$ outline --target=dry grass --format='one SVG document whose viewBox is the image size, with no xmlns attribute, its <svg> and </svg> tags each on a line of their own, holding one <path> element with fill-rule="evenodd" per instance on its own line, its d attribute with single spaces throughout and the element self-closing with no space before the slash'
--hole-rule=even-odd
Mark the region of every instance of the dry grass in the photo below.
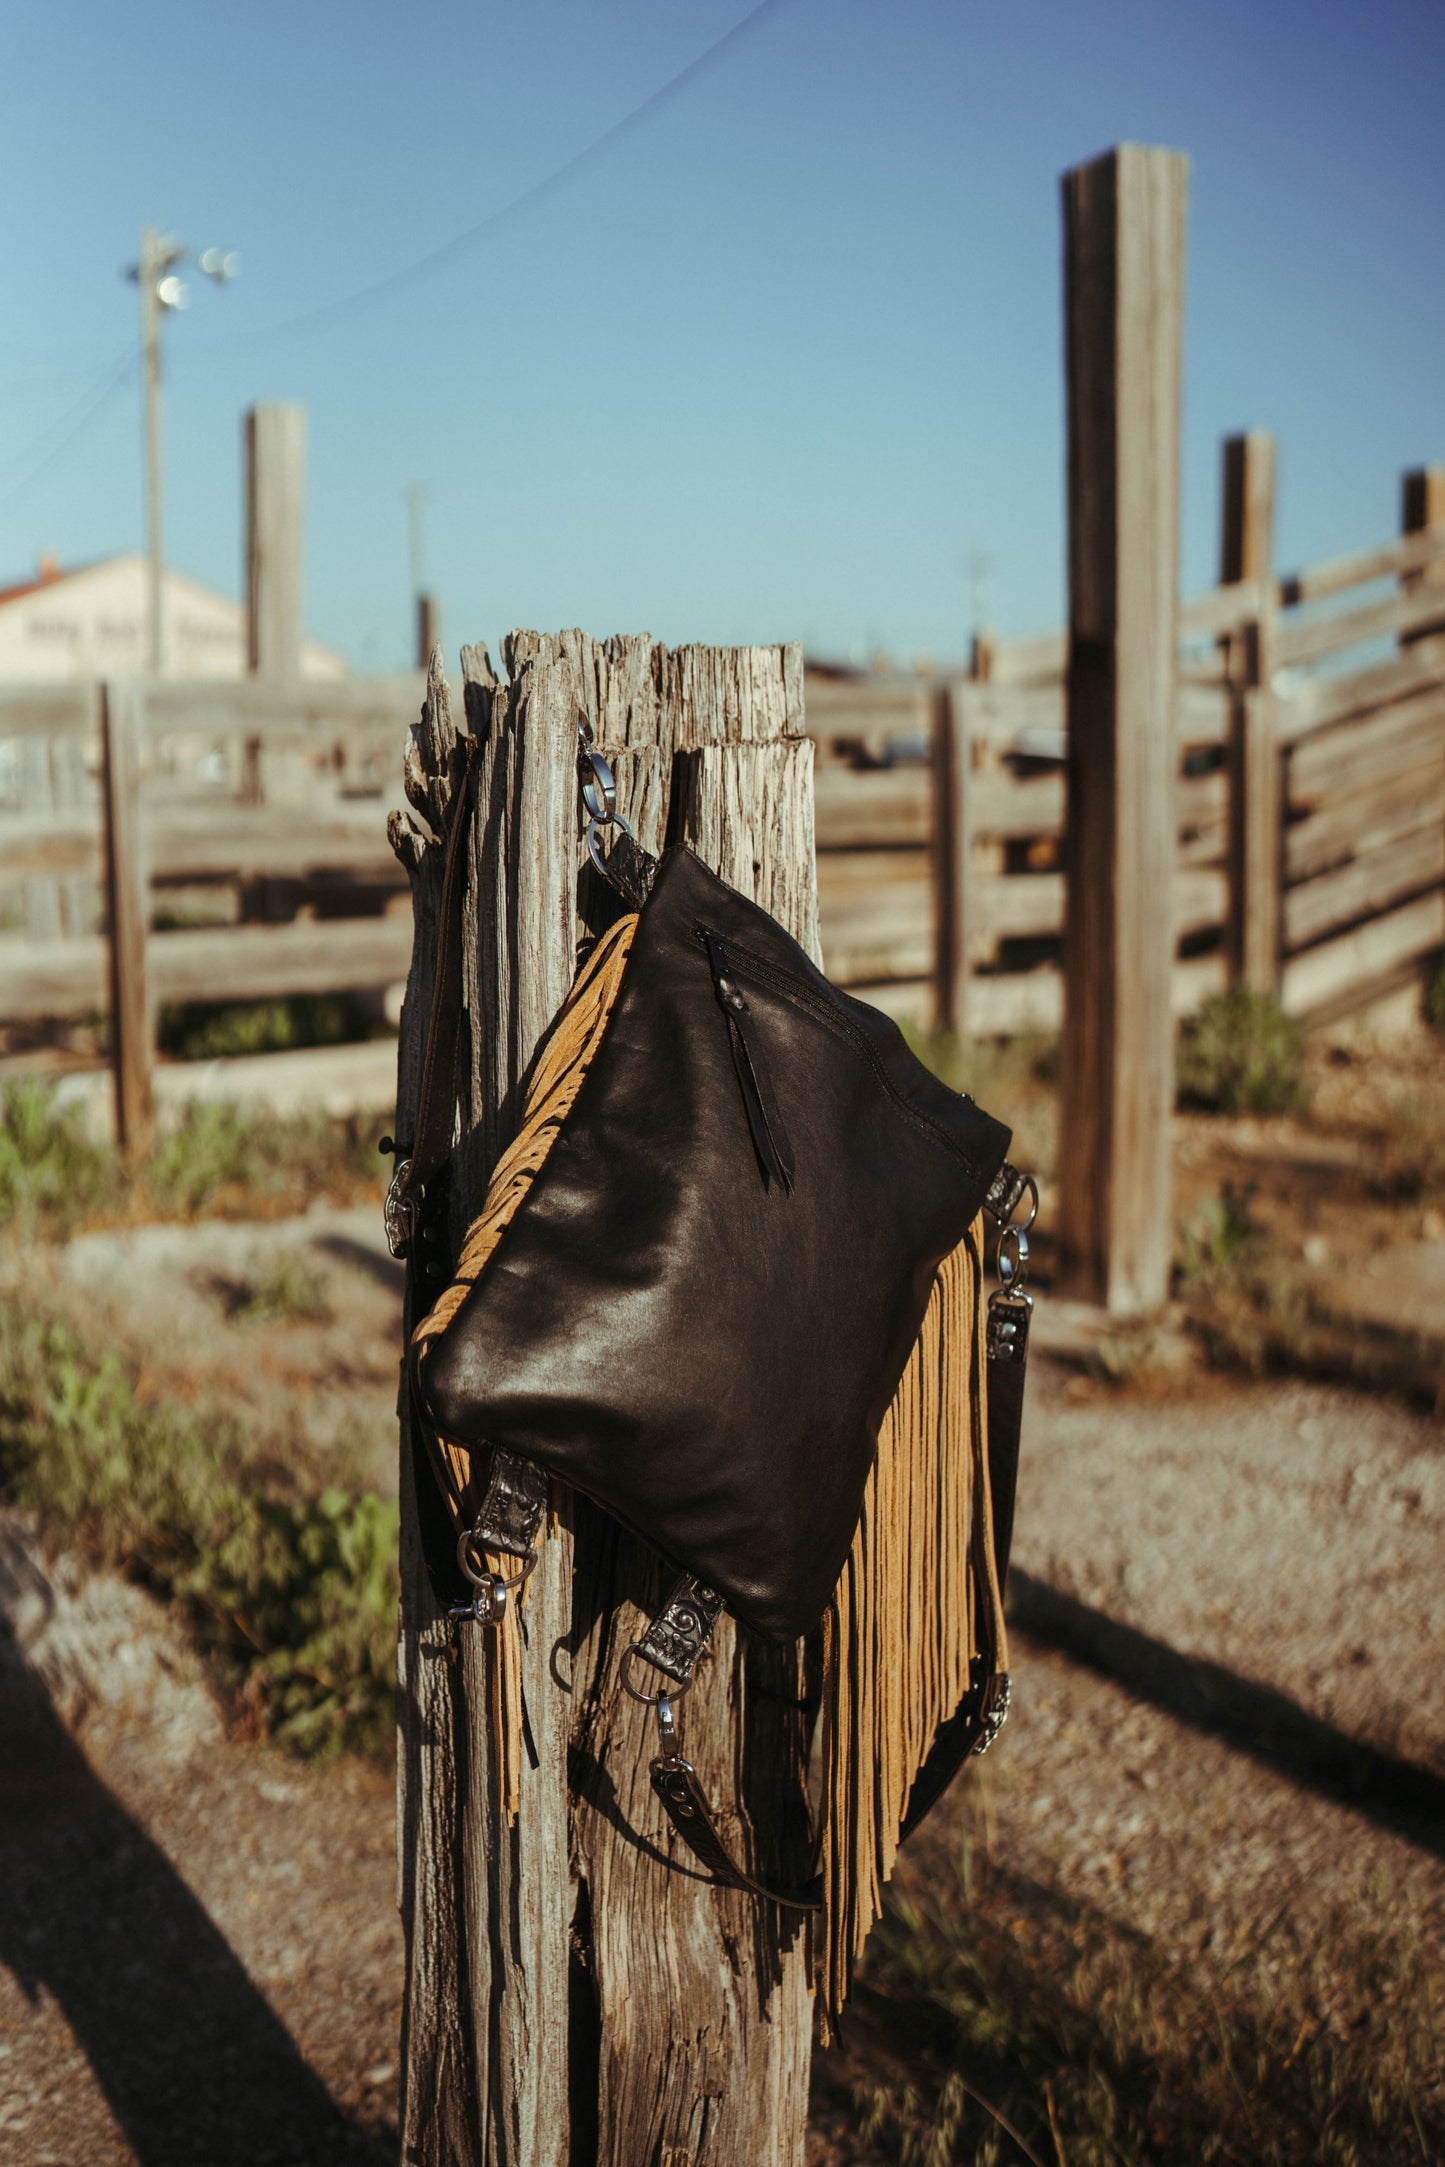
<svg viewBox="0 0 1445 2167">
<path fill-rule="evenodd" d="M 872 1948 L 848 2057 L 830 2057 L 819 2071 L 837 2167 L 897 2161 L 903 2167 L 1000 2167 L 1027 2157 L 1046 2167 L 1369 2167 L 1438 2161 L 1445 2149 L 1445 1970 L 1388 1887 L 1373 1888 L 1367 1908 L 1340 1906 L 1302 1928 L 1287 1903 L 1260 1921 L 1214 1919 L 1208 1953 L 1191 1961 L 1049 1886 L 995 1864 L 974 1823 L 952 1882 L 891 1911 Z"/>
</svg>

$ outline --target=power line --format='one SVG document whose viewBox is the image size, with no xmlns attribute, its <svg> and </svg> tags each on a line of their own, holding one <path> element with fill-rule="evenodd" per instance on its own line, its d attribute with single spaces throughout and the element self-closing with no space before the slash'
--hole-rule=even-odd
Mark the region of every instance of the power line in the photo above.
<svg viewBox="0 0 1445 2167">
<path fill-rule="evenodd" d="M 102 382 L 69 412 L 75 417 L 73 428 L 51 447 L 25 477 L 0 499 L 0 511 L 6 511 L 39 480 L 68 454 L 87 432 L 91 424 L 134 372 L 137 358 L 133 349 L 128 348 Z"/>
<path fill-rule="evenodd" d="M 45 425 L 23 449 L 5 454 L 0 460 L 0 465 L 8 469 L 25 464 L 46 446 L 49 440 L 63 434 L 76 416 L 89 406 L 98 392 L 122 366 L 134 359 L 134 344 L 129 342 L 103 370 L 90 377 L 81 393 L 57 418 Z"/>
<path fill-rule="evenodd" d="M 349 294 L 307 310 L 271 328 L 217 344 L 248 346 L 265 344 L 317 330 L 345 320 L 393 294 L 414 285 L 440 267 L 500 233 L 541 204 L 634 131 L 720 59 L 763 20 L 786 4 L 786 0 L 761 0 L 717 40 L 641 102 L 548 174 L 476 223 L 406 265 Z"/>
</svg>

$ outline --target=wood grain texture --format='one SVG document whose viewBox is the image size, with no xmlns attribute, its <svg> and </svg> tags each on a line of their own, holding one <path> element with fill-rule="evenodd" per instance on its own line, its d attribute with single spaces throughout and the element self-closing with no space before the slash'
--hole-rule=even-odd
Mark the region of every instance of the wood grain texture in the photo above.
<svg viewBox="0 0 1445 2167">
<path fill-rule="evenodd" d="M 1068 683 L 1068 866 L 1060 1215 L 1065 1274 L 1080 1291 L 1119 1312 L 1153 1309 L 1166 1293 L 1171 1239 L 1169 1136 L 1173 1094 L 1172 914 L 1159 906 L 1169 892 L 1175 849 L 1179 396 L 1187 161 L 1174 153 L 1127 144 L 1065 176 L 1070 639 Z"/>
<path fill-rule="evenodd" d="M 304 626 L 303 585 L 305 410 L 300 405 L 268 404 L 251 407 L 245 421 L 247 541 L 247 649 L 249 670 L 264 679 L 299 679 Z"/>
<path fill-rule="evenodd" d="M 1288 1014 L 1309 1017 L 1327 1015 L 1368 996 L 1371 987 L 1445 943 L 1445 890 L 1437 890 L 1292 958 L 1284 969 L 1281 999 Z"/>
<path fill-rule="evenodd" d="M 1305 882 L 1413 830 L 1425 822 L 1445 815 L 1445 735 L 1442 731 L 1441 743 L 1427 760 L 1372 776 L 1359 792 L 1325 803 L 1289 828 L 1286 837 L 1286 874 L 1291 885 Z"/>
<path fill-rule="evenodd" d="M 1291 951 L 1302 949 L 1344 925 L 1379 915 L 1412 894 L 1445 884 L 1445 826 L 1441 820 L 1441 799 L 1439 793 L 1424 801 L 1414 825 L 1396 832 L 1375 848 L 1358 852 L 1347 866 L 1336 868 L 1292 889 L 1285 900 L 1284 938 Z"/>
<path fill-rule="evenodd" d="M 811 2040 L 805 1928 L 743 1896 L 711 1889 L 673 1836 L 648 1784 L 645 1766 L 655 1748 L 650 1714 L 618 1690 L 621 1656 L 669 1581 L 643 1546 L 585 1509 L 580 1513 L 576 1763 L 581 1775 L 575 1837 L 589 1899 L 592 1988 L 599 2028 L 597 2161 L 616 2167 L 657 2159 L 741 2167 L 755 2159 L 792 2167 L 803 2158 Z M 755 1643 L 724 1616 L 681 1713 L 685 1745 L 719 1810 L 726 1838 L 764 1877 L 796 1882 L 808 1869 L 798 1658 Z M 735 886 L 762 902 L 817 957 L 817 905 L 812 870 L 811 743 L 733 739 L 677 749 L 671 830 Z M 728 727 L 728 706 L 721 700 L 675 719 L 674 740 Z M 696 670 L 672 681 L 715 694 L 716 673 Z"/>
<path fill-rule="evenodd" d="M 117 1141 L 128 1155 L 143 1155 L 154 1142 L 154 1101 L 152 1085 L 154 1014 L 148 979 L 149 880 L 140 802 L 141 780 L 139 710 L 143 694 L 138 683 L 108 685 L 101 716 L 105 837 L 105 880 L 111 1044 Z"/>
<path fill-rule="evenodd" d="M 676 1861 L 646 1775 L 649 1714 L 619 1693 L 618 1665 L 646 1606 L 663 1593 L 657 1560 L 596 1510 L 564 1493 L 524 1610 L 523 1686 L 537 1765 L 524 1767 L 516 1824 L 502 1813 L 488 1723 L 491 1652 L 471 1627 L 453 1660 L 419 1568 L 413 1496 L 404 1482 L 400 1883 L 408 1945 L 403 2147 L 407 2161 L 561 2167 L 563 2162 L 801 2163 L 811 2036 L 801 1935 L 739 1897 L 719 1894 Z M 459 1219 L 472 1211 L 518 1115 L 519 1079 L 571 981 L 577 942 L 610 904 L 580 873 L 575 724 L 580 707 L 615 760 L 622 809 L 651 848 L 673 823 L 742 884 L 757 882 L 816 953 L 809 745 L 801 741 L 801 666 L 796 650 L 663 650 L 653 642 L 515 633 L 503 646 L 510 681 L 498 683 L 481 649 L 463 650 L 469 724 L 483 744 L 468 888 L 470 1054 L 458 1101 Z M 723 1631 L 686 1705 L 688 1744 L 766 1870 L 799 1873 L 804 1829 L 797 1669 Z M 418 933 L 399 1056 L 399 1133 L 414 1116 L 421 1033 L 434 955 L 438 844 L 394 815 L 393 844 L 413 875 Z M 407 792 L 434 834 L 443 827 L 455 739 L 437 670 L 408 767 Z M 568 1759 L 578 1803 L 569 1829 Z"/>
</svg>

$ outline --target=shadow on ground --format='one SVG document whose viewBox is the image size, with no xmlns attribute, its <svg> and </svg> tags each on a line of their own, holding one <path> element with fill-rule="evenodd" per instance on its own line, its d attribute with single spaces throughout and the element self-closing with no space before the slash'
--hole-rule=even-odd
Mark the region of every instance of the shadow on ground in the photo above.
<svg viewBox="0 0 1445 2167">
<path fill-rule="evenodd" d="M 48 1995 L 62 2011 L 140 2167 L 262 2167 L 262 2163 L 305 2162 L 321 2167 L 379 2167 L 395 2149 L 381 2133 L 362 2131 L 341 2112 L 185 1881 L 97 1775 L 65 1728 L 39 1679 L 14 1658 L 0 1666 L 0 1710 L 7 1747 L 0 1768 L 0 1958 L 31 2002 Z"/>
</svg>

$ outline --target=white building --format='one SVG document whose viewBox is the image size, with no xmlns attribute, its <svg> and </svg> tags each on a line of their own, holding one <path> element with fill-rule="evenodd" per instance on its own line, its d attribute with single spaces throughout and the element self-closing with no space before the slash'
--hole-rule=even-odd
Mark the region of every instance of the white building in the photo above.
<svg viewBox="0 0 1445 2167">
<path fill-rule="evenodd" d="M 53 558 L 43 558 L 33 579 L 0 590 L 0 683 L 116 677 L 141 673 L 146 663 L 147 561 L 141 552 L 126 552 L 71 571 L 62 570 Z M 174 571 L 165 573 L 163 588 L 163 675 L 176 679 L 234 679 L 246 675 L 246 615 L 243 606 Z M 302 644 L 302 676 L 332 681 L 348 674 L 343 657 L 315 643 Z"/>
</svg>

